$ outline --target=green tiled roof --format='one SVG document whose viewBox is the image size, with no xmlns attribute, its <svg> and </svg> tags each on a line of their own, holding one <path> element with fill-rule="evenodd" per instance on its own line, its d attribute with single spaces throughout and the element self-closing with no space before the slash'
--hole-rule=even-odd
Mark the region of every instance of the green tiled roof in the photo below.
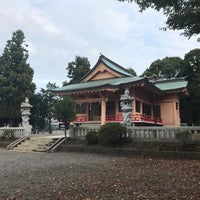
<svg viewBox="0 0 200 200">
<path fill-rule="evenodd" d="M 134 83 L 138 81 L 144 80 L 146 78 L 142 77 L 132 76 L 133 77 L 114 78 L 101 80 L 85 82 L 81 83 L 73 84 L 66 86 L 58 88 L 51 90 L 54 92 L 67 92 L 79 90 L 92 89 L 96 88 L 111 87 L 117 87 L 123 84 Z M 154 83 L 155 87 L 162 91 L 176 90 L 179 89 L 186 88 L 188 82 L 182 79 L 171 79 L 169 80 L 160 80 Z"/>
<path fill-rule="evenodd" d="M 121 74 L 128 76 L 133 76 L 129 73 L 123 68 L 116 64 L 112 62 L 107 59 L 103 58 L 101 58 L 104 64 L 113 70 Z"/>
<path fill-rule="evenodd" d="M 101 63 L 102 63 L 112 70 L 120 74 L 125 77 L 117 78 L 113 78 L 100 80 L 96 80 L 85 82 L 81 82 L 76 84 L 72 84 L 64 87 L 58 88 L 51 90 L 54 92 L 68 92 L 84 90 L 89 89 L 99 88 L 110 87 L 114 87 L 116 88 L 124 84 L 135 83 L 138 81 L 145 80 L 148 85 L 154 90 L 160 92 L 164 91 L 162 92 L 173 90 L 177 90 L 181 89 L 186 88 L 188 82 L 181 78 L 177 79 L 163 80 L 158 80 L 153 82 L 149 79 L 142 77 L 132 76 L 127 70 L 103 55 L 101 55 L 98 60 L 98 61 L 94 67 L 80 80 L 82 80 L 95 70 L 99 65 Z"/>
<path fill-rule="evenodd" d="M 86 82 L 82 83 L 73 84 L 63 87 L 54 89 L 51 91 L 56 92 L 73 91 L 78 90 L 91 89 L 99 87 L 108 87 L 108 86 L 112 87 L 116 87 L 122 84 L 125 84 L 139 81 L 146 78 L 141 77 L 133 76 L 135 77 L 131 76 L 133 77 L 116 78 L 108 79 L 93 81 Z"/>
<path fill-rule="evenodd" d="M 91 73 L 98 67 L 100 63 L 102 63 L 112 70 L 113 71 L 114 71 L 122 75 L 122 76 L 131 77 L 132 77 L 132 76 L 127 69 L 124 68 L 118 64 L 109 59 L 103 55 L 101 54 L 97 62 L 93 68 L 86 74 L 84 74 L 86 75 L 82 77 L 80 81 L 81 81 Z"/>
<path fill-rule="evenodd" d="M 161 80 L 156 82 L 155 85 L 158 88 L 163 91 L 171 90 L 175 90 L 179 89 L 186 88 L 188 82 L 182 79 L 171 79 L 167 80 Z"/>
</svg>

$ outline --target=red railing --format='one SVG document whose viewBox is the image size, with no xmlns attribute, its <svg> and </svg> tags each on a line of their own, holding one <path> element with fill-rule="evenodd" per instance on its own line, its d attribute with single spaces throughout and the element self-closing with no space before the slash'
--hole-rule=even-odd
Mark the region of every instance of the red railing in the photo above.
<svg viewBox="0 0 200 200">
<path fill-rule="evenodd" d="M 138 122 L 142 123 L 140 122 L 147 123 L 151 123 L 162 124 L 162 119 L 160 118 L 156 118 L 152 116 L 149 116 L 145 114 L 132 114 L 132 120 L 133 124 L 134 122 L 137 123 Z M 99 116 L 94 116 L 93 120 L 88 120 L 88 117 L 86 116 L 77 116 L 75 120 L 73 121 L 79 123 L 83 122 L 94 121 L 100 121 L 101 117 Z M 107 115 L 106 117 L 106 121 L 109 122 L 121 122 L 123 121 L 123 117 L 120 113 L 119 115 Z"/>
<path fill-rule="evenodd" d="M 86 116 L 77 116 L 74 121 L 75 122 L 80 122 L 78 123 L 83 122 L 87 122 L 88 121 L 88 117 Z"/>
</svg>

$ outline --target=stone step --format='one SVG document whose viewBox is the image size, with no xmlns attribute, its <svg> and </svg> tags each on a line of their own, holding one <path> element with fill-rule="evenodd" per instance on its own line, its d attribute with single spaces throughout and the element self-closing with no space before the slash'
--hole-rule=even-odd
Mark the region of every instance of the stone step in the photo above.
<svg viewBox="0 0 200 200">
<path fill-rule="evenodd" d="M 32 141 L 28 142 L 30 141 L 25 142 L 27 141 L 23 142 L 19 145 L 24 146 L 35 146 L 39 145 L 42 146 L 46 146 L 55 142 L 56 141 L 51 142 L 53 141 L 47 142 L 42 141 L 41 143 L 41 141 L 35 142 L 30 142 Z"/>
<path fill-rule="evenodd" d="M 37 149 L 33 149 L 33 152 L 47 152 L 47 149 L 41 149 L 35 148 Z"/>
<path fill-rule="evenodd" d="M 31 152 L 31 151 L 38 152 L 47 152 L 48 148 L 59 138 L 51 138 L 47 137 L 49 138 L 41 137 L 31 137 L 27 139 L 17 146 L 12 149 L 15 151 L 21 151 L 26 152 L 24 151 Z"/>
<path fill-rule="evenodd" d="M 21 152 L 33 152 L 33 149 L 17 149 L 13 148 L 12 151 Z"/>
</svg>

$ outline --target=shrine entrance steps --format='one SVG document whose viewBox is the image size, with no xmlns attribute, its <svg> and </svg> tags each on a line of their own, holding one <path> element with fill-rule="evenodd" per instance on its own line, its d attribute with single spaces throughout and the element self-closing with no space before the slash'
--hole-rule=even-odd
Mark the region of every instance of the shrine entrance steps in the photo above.
<svg viewBox="0 0 200 200">
<path fill-rule="evenodd" d="M 55 152 L 59 147 L 65 140 L 65 137 L 63 136 L 31 136 L 29 137 L 24 137 L 20 138 L 9 145 L 8 145 L 7 149 L 9 150 L 25 152 Z"/>
</svg>

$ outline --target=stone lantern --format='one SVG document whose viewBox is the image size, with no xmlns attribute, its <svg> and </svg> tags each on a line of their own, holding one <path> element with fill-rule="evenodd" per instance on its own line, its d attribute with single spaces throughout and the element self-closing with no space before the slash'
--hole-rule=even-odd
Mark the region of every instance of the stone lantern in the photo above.
<svg viewBox="0 0 200 200">
<path fill-rule="evenodd" d="M 31 116 L 30 110 L 32 106 L 29 102 L 29 100 L 26 96 L 25 101 L 26 102 L 22 102 L 21 105 L 21 111 L 22 121 L 22 125 L 25 129 L 25 136 L 26 136 L 30 135 L 32 130 L 32 126 L 29 124 L 30 114 Z"/>
<path fill-rule="evenodd" d="M 124 94 L 121 95 L 120 100 L 120 104 L 123 115 L 123 124 L 129 126 L 130 126 L 132 122 L 131 115 L 133 109 L 132 106 L 132 102 L 134 98 L 129 95 L 129 89 L 126 88 Z"/>
</svg>

